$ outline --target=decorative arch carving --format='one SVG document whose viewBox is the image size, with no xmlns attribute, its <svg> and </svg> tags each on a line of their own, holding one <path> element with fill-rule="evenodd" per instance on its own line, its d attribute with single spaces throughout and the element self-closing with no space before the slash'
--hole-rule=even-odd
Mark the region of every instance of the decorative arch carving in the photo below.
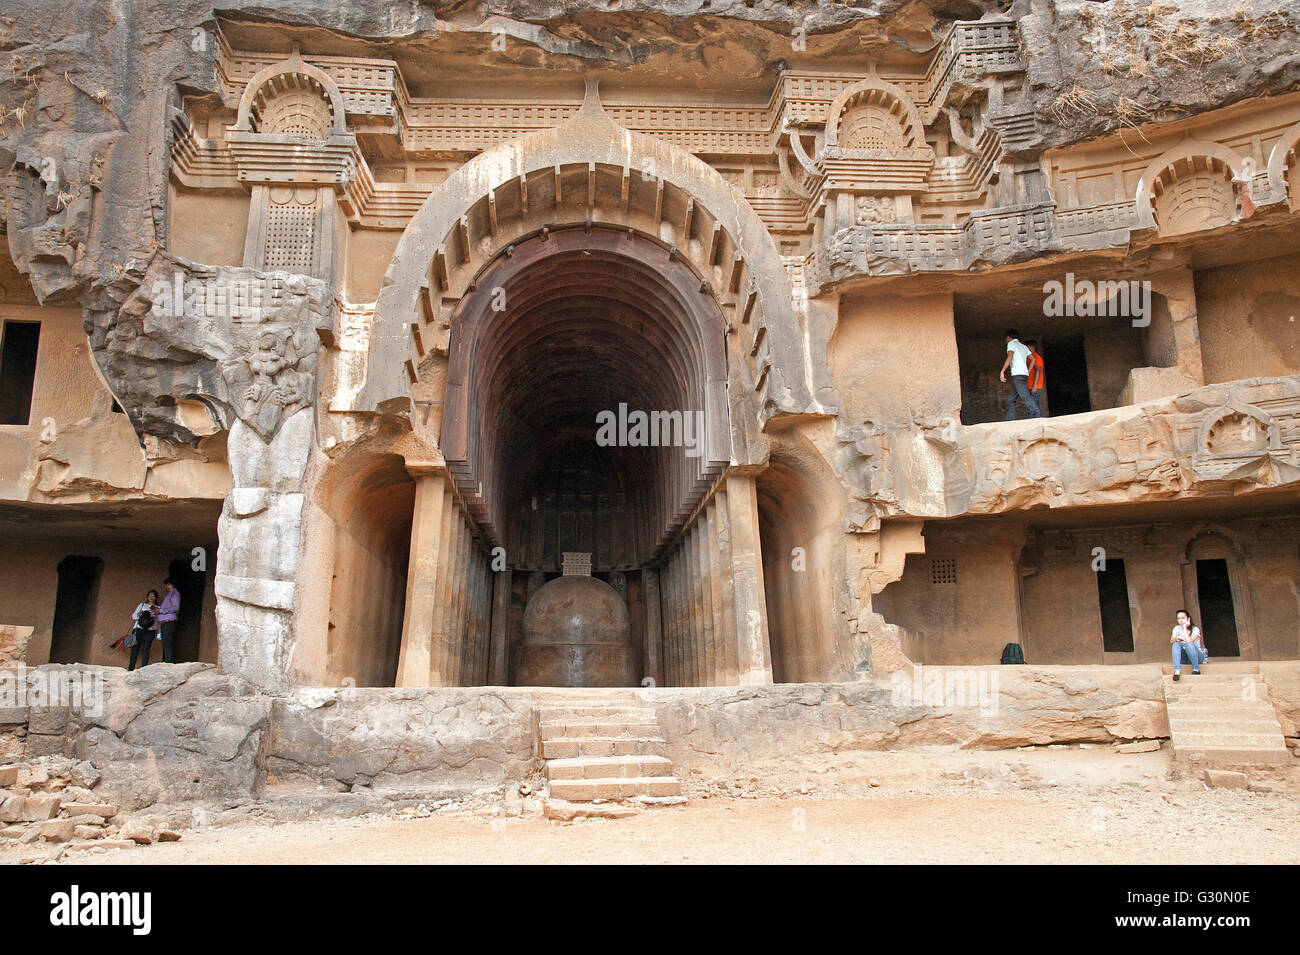
<svg viewBox="0 0 1300 955">
<path fill-rule="evenodd" d="M 240 99 L 234 131 L 301 136 L 312 139 L 324 139 L 331 135 L 346 135 L 347 131 L 343 97 L 337 85 L 323 70 L 305 62 L 296 52 L 286 60 L 266 67 L 251 78 Z"/>
<path fill-rule="evenodd" d="M 825 146 L 849 149 L 919 149 L 925 147 L 924 124 L 916 106 L 900 89 L 877 78 L 867 78 L 842 91 L 829 105 Z"/>
<path fill-rule="evenodd" d="M 1287 451 L 1282 443 L 1279 426 L 1273 417 L 1255 407 L 1236 401 L 1207 412 L 1199 427 L 1193 468 L 1201 480 L 1231 480 L 1246 477 L 1268 463 L 1275 453 L 1283 456 Z"/>
<path fill-rule="evenodd" d="M 1162 154 L 1149 164 L 1138 184 L 1136 198 L 1136 213 L 1138 228 L 1156 228 L 1163 235 L 1173 235 L 1226 225 L 1236 218 L 1236 183 L 1243 180 L 1243 161 L 1240 154 L 1220 144 L 1188 140 Z"/>
<path fill-rule="evenodd" d="M 1300 122 L 1284 132 L 1281 138 L 1274 146 L 1270 153 L 1267 170 L 1272 196 L 1286 196 L 1293 211 L 1300 207 L 1300 177 L 1296 176 L 1297 157 L 1300 152 Z"/>
<path fill-rule="evenodd" d="M 397 247 L 377 302 L 366 364 L 367 376 L 353 407 L 357 411 L 407 410 L 426 354 L 446 354 L 451 313 L 484 265 L 529 235 L 566 228 L 615 228 L 655 236 L 670 254 L 687 259 L 701 277 L 701 286 L 719 305 L 740 346 L 734 350 L 743 369 L 729 381 L 733 403 L 744 402 L 756 427 L 779 411 L 804 412 L 822 408 L 813 395 L 833 392 L 830 381 L 813 383 L 779 250 L 758 215 L 714 169 L 675 145 L 618 127 L 601 108 L 592 83 L 582 109 L 563 125 L 485 151 L 436 188 L 410 222 Z"/>
</svg>

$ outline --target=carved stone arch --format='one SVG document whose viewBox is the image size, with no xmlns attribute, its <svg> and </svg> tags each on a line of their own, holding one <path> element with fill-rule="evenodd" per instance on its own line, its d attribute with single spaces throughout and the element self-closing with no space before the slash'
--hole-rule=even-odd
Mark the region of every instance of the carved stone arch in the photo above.
<svg viewBox="0 0 1300 955">
<path fill-rule="evenodd" d="M 1233 399 L 1225 405 L 1208 411 L 1203 417 L 1198 432 L 1192 466 L 1199 479 L 1209 481 L 1236 480 L 1252 474 L 1276 452 L 1284 452 L 1279 425 L 1273 417 L 1258 408 Z"/>
<path fill-rule="evenodd" d="M 1162 235 L 1171 235 L 1226 225 L 1236 219 L 1236 184 L 1243 179 L 1243 160 L 1239 153 L 1223 145 L 1189 139 L 1162 154 L 1149 164 L 1138 183 L 1135 201 L 1138 228 L 1157 228 Z"/>
<path fill-rule="evenodd" d="M 1213 456 L 1231 454 L 1264 453 L 1272 447 L 1280 446 L 1280 434 L 1275 420 L 1261 409 L 1239 402 L 1232 402 L 1207 414 L 1200 425 L 1197 446 L 1203 453 Z"/>
<path fill-rule="evenodd" d="M 918 108 L 904 92 L 895 86 L 877 78 L 869 77 L 843 90 L 832 102 L 828 110 L 825 146 L 849 149 L 917 149 L 926 147 L 924 124 Z"/>
<path fill-rule="evenodd" d="M 271 110 L 292 129 L 319 125 L 310 108 L 313 99 L 323 102 L 329 111 L 328 127 L 323 130 L 315 128 L 306 133 L 286 132 L 281 135 L 303 135 L 307 138 L 323 139 L 330 135 L 346 135 L 347 131 L 344 102 L 340 90 L 332 78 L 321 69 L 305 62 L 296 53 L 284 61 L 265 67 L 250 79 L 240 99 L 236 121 L 232 129 L 237 131 L 272 133 L 276 131 L 263 128 L 263 114 Z"/>
<path fill-rule="evenodd" d="M 826 376 L 814 380 L 778 247 L 755 212 L 717 171 L 676 145 L 620 127 L 603 112 L 591 83 L 582 109 L 564 124 L 485 151 L 438 186 L 413 217 L 398 244 L 377 301 L 368 350 L 366 379 L 356 398 L 355 411 L 399 411 L 409 408 L 412 389 L 420 387 L 420 367 L 427 354 L 446 351 L 450 316 L 477 271 L 524 236 L 568 226 L 628 228 L 655 237 L 674 254 L 690 260 L 739 341 L 735 350 L 747 367 L 729 385 L 746 393 L 733 399 L 747 402 L 758 427 L 774 414 L 822 410 L 814 395 L 834 393 Z"/>
<path fill-rule="evenodd" d="M 835 682 L 854 680 L 856 665 L 844 610 L 849 604 L 849 584 L 846 576 L 845 501 L 839 478 L 809 436 L 807 420 L 770 428 L 771 453 L 765 470 L 756 476 L 757 509 L 773 675 L 776 682 Z"/>
<path fill-rule="evenodd" d="M 445 375 L 444 412 L 437 444 L 476 524 L 492 542 L 520 554 L 526 545 L 509 538 L 510 524 L 527 524 L 527 515 L 511 517 L 520 468 L 501 467 L 520 446 L 534 447 L 535 421 L 562 422 L 589 397 L 607 389 L 599 371 L 612 371 L 622 397 L 639 396 L 631 408 L 681 409 L 704 414 L 699 454 L 687 461 L 643 502 L 658 538 L 639 537 L 628 565 L 643 563 L 668 544 L 730 461 L 727 346 L 722 313 L 687 262 L 644 235 L 594 226 L 591 230 L 570 228 L 521 240 L 474 277 L 473 290 L 456 308 Z M 524 460 L 551 456 L 566 438 L 558 425 Z M 609 399 L 588 410 L 614 409 Z"/>
<path fill-rule="evenodd" d="M 1227 527 L 1217 524 L 1201 524 L 1191 531 L 1182 550 L 1181 569 L 1184 605 L 1198 625 L 1205 624 L 1200 618 L 1200 602 L 1198 590 L 1197 561 L 1205 559 L 1221 559 L 1226 562 L 1233 603 L 1240 659 L 1247 660 L 1259 658 L 1253 602 L 1242 542 L 1239 534 Z"/>
<path fill-rule="evenodd" d="M 1286 197 L 1293 212 L 1300 207 L 1300 177 L 1296 176 L 1297 159 L 1300 155 L 1300 122 L 1285 131 L 1270 153 L 1267 170 L 1272 195 L 1276 197 Z"/>
</svg>

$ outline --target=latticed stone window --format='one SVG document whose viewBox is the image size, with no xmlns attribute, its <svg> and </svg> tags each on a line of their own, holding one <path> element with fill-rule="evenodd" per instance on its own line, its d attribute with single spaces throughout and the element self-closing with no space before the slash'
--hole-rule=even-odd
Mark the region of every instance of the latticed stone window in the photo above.
<svg viewBox="0 0 1300 955">
<path fill-rule="evenodd" d="M 956 585 L 957 579 L 956 562 L 954 558 L 931 558 L 931 567 L 932 585 Z"/>
<path fill-rule="evenodd" d="M 271 270 L 280 269 L 307 274 L 312 274 L 316 266 L 314 252 L 315 227 L 319 203 L 316 189 L 292 189 L 283 186 L 271 189 L 268 211 L 264 268 Z"/>
<path fill-rule="evenodd" d="M 591 576 L 592 556 L 590 552 L 566 552 L 562 556 L 562 568 L 563 576 Z"/>
</svg>

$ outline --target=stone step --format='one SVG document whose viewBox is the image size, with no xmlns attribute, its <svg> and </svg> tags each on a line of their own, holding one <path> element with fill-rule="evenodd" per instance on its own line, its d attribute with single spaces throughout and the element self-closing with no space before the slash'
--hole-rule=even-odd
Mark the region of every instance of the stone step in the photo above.
<svg viewBox="0 0 1300 955">
<path fill-rule="evenodd" d="M 1192 717 L 1169 714 L 1169 728 L 1171 733 L 1265 733 L 1270 735 L 1279 732 L 1278 719 L 1270 712 L 1252 720 L 1237 717 L 1231 720 L 1216 716 Z"/>
<path fill-rule="evenodd" d="M 1258 663 L 1238 663 L 1221 660 L 1217 661 L 1213 658 L 1203 666 L 1201 676 L 1211 676 L 1225 678 L 1244 675 L 1259 674 L 1260 670 Z M 1173 667 L 1171 663 L 1162 665 L 1162 674 L 1167 676 L 1173 674 Z M 1186 661 L 1182 665 L 1183 674 L 1190 671 L 1190 665 Z"/>
<path fill-rule="evenodd" d="M 588 756 L 666 755 L 666 742 L 663 738 L 622 736 L 618 737 L 587 737 L 547 739 L 542 742 L 542 755 L 544 759 L 569 758 Z"/>
<path fill-rule="evenodd" d="M 1174 685 L 1165 687 L 1165 699 L 1170 703 L 1181 703 L 1185 700 L 1230 703 L 1235 702 L 1249 704 L 1269 701 L 1269 689 L 1262 683 L 1258 683 L 1254 686 L 1232 686 L 1227 683 L 1217 683 L 1212 686 L 1190 686 Z"/>
<path fill-rule="evenodd" d="M 1223 748 L 1256 747 L 1286 749 L 1285 745 L 1279 731 L 1274 734 L 1262 733 L 1226 733 L 1222 732 L 1210 733 L 1175 733 L 1171 738 L 1176 748 Z"/>
<path fill-rule="evenodd" d="M 1195 687 L 1206 689 L 1242 688 L 1252 685 L 1258 686 L 1264 682 L 1264 678 L 1257 674 L 1249 674 L 1226 676 L 1204 672 L 1197 674 L 1185 668 L 1178 681 L 1173 681 L 1173 674 L 1162 677 L 1165 687 L 1180 690 Z"/>
<path fill-rule="evenodd" d="M 659 733 L 658 721 L 646 722 L 594 722 L 580 721 L 578 722 L 544 722 L 539 725 L 542 741 L 560 738 L 618 738 L 623 737 L 639 738 L 656 737 Z"/>
<path fill-rule="evenodd" d="M 548 780 L 595 779 L 661 778 L 672 776 L 672 762 L 663 756 L 608 756 L 604 757 L 584 757 L 552 759 L 546 765 Z"/>
<path fill-rule="evenodd" d="M 545 706 L 537 708 L 540 722 L 642 722 L 651 721 L 656 718 L 655 710 L 650 707 L 595 707 L 568 706 L 560 707 Z"/>
<path fill-rule="evenodd" d="M 1272 706 L 1268 705 L 1256 708 L 1171 705 L 1166 708 L 1169 721 L 1214 721 L 1221 725 L 1230 725 L 1242 722 L 1252 723 L 1262 721 L 1271 724 L 1276 721 L 1276 713 Z"/>
<path fill-rule="evenodd" d="M 1188 748 L 1180 747 L 1175 749 L 1175 760 L 1181 762 L 1193 762 L 1199 765 L 1223 766 L 1278 765 L 1294 762 L 1295 758 L 1286 748 L 1258 747 Z"/>
<path fill-rule="evenodd" d="M 669 777 L 554 779 L 549 784 L 549 794 L 553 798 L 577 802 L 586 802 L 598 799 L 614 800 L 631 798 L 637 796 L 680 796 L 682 783 L 676 777 Z"/>
</svg>

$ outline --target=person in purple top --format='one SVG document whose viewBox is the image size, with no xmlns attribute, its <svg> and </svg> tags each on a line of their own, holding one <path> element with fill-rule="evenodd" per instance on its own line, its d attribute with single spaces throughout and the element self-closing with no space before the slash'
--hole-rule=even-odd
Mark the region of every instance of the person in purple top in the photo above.
<svg viewBox="0 0 1300 955">
<path fill-rule="evenodd" d="M 160 639 L 162 643 L 163 657 L 163 663 L 174 663 L 173 650 L 173 640 L 178 624 L 178 618 L 181 596 L 172 578 L 168 578 L 164 581 L 165 593 L 157 617 L 160 629 Z"/>
</svg>

